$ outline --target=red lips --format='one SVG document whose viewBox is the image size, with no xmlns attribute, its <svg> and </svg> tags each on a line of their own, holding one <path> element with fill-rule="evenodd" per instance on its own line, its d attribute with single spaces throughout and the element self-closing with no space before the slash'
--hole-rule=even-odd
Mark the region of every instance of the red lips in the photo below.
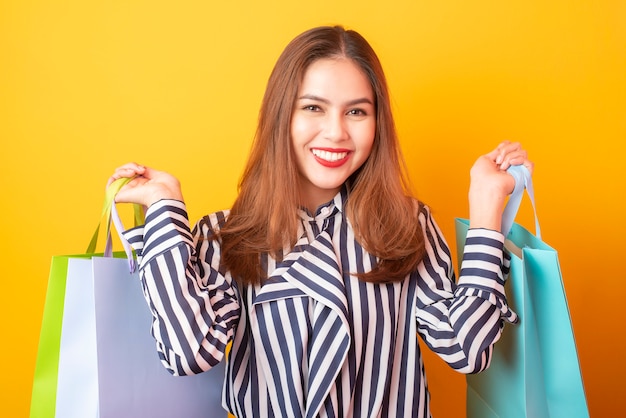
<svg viewBox="0 0 626 418">
<path fill-rule="evenodd" d="M 318 163 L 326 167 L 333 168 L 339 167 L 348 161 L 350 154 L 350 150 L 344 149 L 315 148 L 314 148 L 312 151 L 314 157 Z"/>
</svg>

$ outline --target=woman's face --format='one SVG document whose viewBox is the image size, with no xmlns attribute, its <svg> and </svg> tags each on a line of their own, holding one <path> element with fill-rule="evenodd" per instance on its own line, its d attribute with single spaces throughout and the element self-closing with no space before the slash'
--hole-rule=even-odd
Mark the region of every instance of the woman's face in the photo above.
<svg viewBox="0 0 626 418">
<path fill-rule="evenodd" d="M 300 197 L 303 203 L 312 211 L 333 198 L 347 179 L 365 162 L 371 152 L 376 130 L 376 114 L 374 93 L 367 77 L 353 61 L 343 58 L 338 59 L 319 59 L 309 66 L 305 74 L 296 99 L 291 124 L 291 139 L 299 174 Z"/>
</svg>

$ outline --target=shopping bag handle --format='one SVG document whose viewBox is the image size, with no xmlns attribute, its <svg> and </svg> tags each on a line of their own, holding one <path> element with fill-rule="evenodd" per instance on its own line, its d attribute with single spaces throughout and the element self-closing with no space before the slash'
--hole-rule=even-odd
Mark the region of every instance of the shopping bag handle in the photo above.
<svg viewBox="0 0 626 418">
<path fill-rule="evenodd" d="M 532 204 L 535 222 L 535 235 L 541 239 L 541 233 L 538 219 L 536 209 L 533 185 L 530 171 L 523 165 L 509 166 L 507 171 L 515 180 L 515 187 L 508 200 L 503 212 L 502 223 L 502 232 L 505 237 L 509 235 L 518 211 L 525 191 L 528 195 Z"/>
<path fill-rule="evenodd" d="M 123 237 L 122 232 L 125 230 L 115 206 L 115 196 L 123 186 L 133 179 L 131 178 L 122 178 L 113 182 L 106 188 L 103 206 L 99 222 L 88 246 L 86 253 L 91 254 L 96 251 L 97 244 L 101 223 L 102 225 L 103 219 L 106 226 L 104 257 L 113 257 L 111 230 L 111 223 L 112 221 L 118 233 L 128 259 L 131 272 L 136 269 L 136 264 L 132 249 L 127 240 Z M 144 215 L 141 205 L 133 204 L 134 214 L 134 227 L 144 223 Z"/>
</svg>

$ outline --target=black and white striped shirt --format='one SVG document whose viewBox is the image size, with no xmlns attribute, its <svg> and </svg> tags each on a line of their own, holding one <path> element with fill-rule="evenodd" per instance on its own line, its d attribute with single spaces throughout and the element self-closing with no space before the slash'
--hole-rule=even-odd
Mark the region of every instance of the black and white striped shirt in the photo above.
<svg viewBox="0 0 626 418">
<path fill-rule="evenodd" d="M 194 374 L 208 369 L 223 359 L 230 343 L 223 399 L 224 407 L 237 417 L 430 417 L 429 398 L 417 335 L 454 369 L 464 373 L 475 373 L 488 367 L 493 344 L 499 339 L 504 320 L 515 321 L 517 316 L 508 308 L 504 294 L 504 275 L 508 269 L 508 256 L 504 256 L 502 233 L 483 229 L 469 229 L 459 281 L 455 283 L 450 251 L 428 208 L 422 207 L 419 214 L 426 240 L 426 256 L 415 271 L 399 282 L 376 284 L 359 281 L 349 272 L 366 272 L 377 261 L 360 246 L 343 211 L 347 192 L 343 191 L 313 216 L 301 210 L 301 238 L 280 263 L 264 256 L 268 279 L 261 285 L 239 289 L 227 271 L 220 271 L 220 243 L 212 238 L 229 213 L 219 212 L 203 217 L 191 232 L 184 202 L 164 200 L 150 206 L 145 226 L 125 232 L 138 255 L 144 292 L 154 317 L 153 332 L 162 362 L 175 375 Z"/>
</svg>

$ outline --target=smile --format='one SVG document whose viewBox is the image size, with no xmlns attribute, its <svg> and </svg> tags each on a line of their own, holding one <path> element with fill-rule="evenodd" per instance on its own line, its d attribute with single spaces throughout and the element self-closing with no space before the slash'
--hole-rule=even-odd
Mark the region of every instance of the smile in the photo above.
<svg viewBox="0 0 626 418">
<path fill-rule="evenodd" d="M 342 160 L 347 157 L 348 153 L 347 151 L 339 152 L 333 152 L 324 150 L 316 149 L 311 149 L 313 155 L 322 160 L 329 162 L 336 162 Z"/>
</svg>

